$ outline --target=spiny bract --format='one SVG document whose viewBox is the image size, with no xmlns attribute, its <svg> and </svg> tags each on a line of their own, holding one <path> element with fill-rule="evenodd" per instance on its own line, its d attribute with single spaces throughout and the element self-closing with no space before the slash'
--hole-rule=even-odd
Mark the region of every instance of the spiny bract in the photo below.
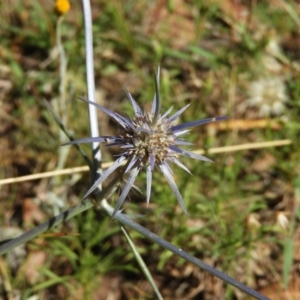
<svg viewBox="0 0 300 300">
<path fill-rule="evenodd" d="M 117 213 L 129 192 L 140 170 L 145 167 L 147 175 L 147 204 L 149 203 L 151 190 L 152 178 L 152 173 L 156 165 L 160 169 L 170 186 L 184 212 L 187 214 L 186 208 L 180 193 L 173 178 L 173 173 L 169 163 L 174 163 L 189 173 L 191 172 L 178 160 L 178 156 L 182 155 L 196 159 L 211 162 L 211 160 L 203 156 L 178 148 L 181 145 L 193 145 L 180 137 L 189 132 L 190 128 L 192 127 L 226 119 L 228 117 L 219 117 L 193 121 L 177 125 L 173 124 L 189 105 L 187 105 L 170 117 L 172 106 L 163 116 L 160 111 L 159 80 L 160 69 L 155 75 L 155 88 L 156 90 L 151 111 L 147 113 L 142 110 L 133 98 L 129 92 L 125 92 L 133 107 L 135 115 L 131 118 L 113 112 L 95 103 L 85 99 L 80 99 L 86 102 L 97 107 L 115 120 L 120 126 L 120 134 L 117 136 L 107 136 L 93 137 L 76 140 L 65 144 L 75 144 L 95 142 L 106 142 L 108 146 L 118 146 L 124 151 L 118 158 L 113 165 L 108 168 L 85 194 L 84 199 L 88 197 L 99 185 L 127 159 L 127 163 L 121 171 L 124 176 L 127 172 L 131 172 L 122 191 L 115 208 L 112 217 Z"/>
</svg>

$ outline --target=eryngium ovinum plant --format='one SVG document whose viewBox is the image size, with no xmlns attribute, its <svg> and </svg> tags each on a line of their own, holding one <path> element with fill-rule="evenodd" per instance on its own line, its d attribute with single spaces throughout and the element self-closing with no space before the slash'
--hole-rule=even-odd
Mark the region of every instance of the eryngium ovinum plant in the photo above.
<svg viewBox="0 0 300 300">
<path fill-rule="evenodd" d="M 160 112 L 159 81 L 159 69 L 154 79 L 156 91 L 154 98 L 151 111 L 147 113 L 143 112 L 128 92 L 127 95 L 133 106 L 135 115 L 131 118 L 112 112 L 88 100 L 82 99 L 90 104 L 94 105 L 115 119 L 121 129 L 118 136 L 104 136 L 94 137 L 73 141 L 66 144 L 76 144 L 94 142 L 105 142 L 110 146 L 119 146 L 123 151 L 112 166 L 104 172 L 86 194 L 84 198 L 88 197 L 103 181 L 126 161 L 125 166 L 121 168 L 119 173 L 99 195 L 100 205 L 105 211 L 123 225 L 121 228 L 126 237 L 135 256 L 145 275 L 153 287 L 158 299 L 163 299 L 160 294 L 150 273 L 123 226 L 127 226 L 180 257 L 250 295 L 260 300 L 268 300 L 268 298 L 222 272 L 206 264 L 200 260 L 175 246 L 135 222 L 125 214 L 117 212 L 127 196 L 140 170 L 145 168 L 147 173 L 147 201 L 149 203 L 152 178 L 152 173 L 156 167 L 160 169 L 164 175 L 185 213 L 187 213 L 183 200 L 174 181 L 172 171 L 169 164 L 174 163 L 189 172 L 187 168 L 178 160 L 178 156 L 186 156 L 200 160 L 211 161 L 207 158 L 179 148 L 178 146 L 191 145 L 181 137 L 195 126 L 226 119 L 225 117 L 212 118 L 194 121 L 178 125 L 174 123 L 187 107 L 187 105 L 170 117 L 171 108 L 163 116 Z M 26 242 L 44 232 L 92 207 L 94 203 L 88 199 L 75 207 L 58 215 L 18 237 L 0 244 L 0 255 L 8 252 L 15 247 Z M 108 204 L 105 198 L 114 190 L 115 183 L 122 181 L 128 172 L 129 177 L 125 184 L 118 201 L 114 209 Z M 59 125 L 71 140 L 71 137 L 62 123 L 49 107 L 50 111 Z M 91 114 L 90 118 L 97 117 Z"/>
<path fill-rule="evenodd" d="M 86 99 L 80 98 L 82 100 L 97 107 L 115 120 L 119 126 L 119 135 L 113 136 L 106 136 L 92 137 L 80 139 L 69 142 L 63 145 L 98 142 L 104 143 L 108 146 L 118 146 L 122 152 L 115 161 L 94 183 L 84 196 L 86 198 L 110 175 L 126 161 L 119 174 L 120 180 L 124 179 L 125 175 L 129 174 L 113 212 L 112 217 L 117 213 L 132 187 L 137 176 L 142 169 L 146 170 L 147 177 L 146 200 L 148 205 L 150 198 L 152 179 L 152 174 L 156 166 L 162 172 L 185 214 L 188 214 L 181 195 L 173 178 L 173 172 L 169 163 L 174 163 L 189 173 L 188 168 L 179 160 L 179 156 L 185 156 L 203 161 L 212 162 L 209 158 L 180 148 L 179 146 L 193 145 L 181 137 L 189 132 L 192 127 L 226 119 L 228 117 L 219 117 L 203 119 L 180 124 L 174 124 L 180 115 L 190 106 L 186 105 L 171 116 L 172 107 L 162 115 L 161 110 L 161 102 L 159 92 L 160 69 L 155 74 L 155 94 L 150 112 L 144 112 L 133 98 L 129 92 L 125 93 L 131 103 L 134 111 L 134 116 L 131 118 L 125 115 L 121 115 L 99 105 Z"/>
</svg>

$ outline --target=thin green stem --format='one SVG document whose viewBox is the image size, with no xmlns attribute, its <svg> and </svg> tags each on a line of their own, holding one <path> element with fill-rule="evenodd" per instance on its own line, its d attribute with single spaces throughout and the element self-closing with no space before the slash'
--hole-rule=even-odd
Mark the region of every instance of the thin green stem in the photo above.
<svg viewBox="0 0 300 300">
<path fill-rule="evenodd" d="M 163 300 L 163 298 L 159 291 L 151 274 L 149 270 L 134 244 L 126 230 L 122 225 L 121 228 L 121 229 L 126 238 L 129 245 L 135 257 L 145 276 L 146 277 L 153 288 L 158 300 Z"/>
<path fill-rule="evenodd" d="M 59 96 L 55 98 L 55 102 L 56 112 L 60 119 L 63 124 L 67 124 L 68 119 L 67 108 L 66 101 L 67 103 L 66 94 L 66 90 L 67 68 L 67 59 L 65 51 L 63 46 L 62 39 L 61 28 L 62 30 L 62 24 L 64 19 L 64 15 L 62 15 L 57 19 L 56 30 L 56 45 L 58 49 L 59 53 Z M 58 148 L 58 156 L 57 169 L 61 169 L 64 167 L 70 148 Z M 59 131 L 60 144 L 66 142 L 65 137 L 63 131 Z"/>
</svg>

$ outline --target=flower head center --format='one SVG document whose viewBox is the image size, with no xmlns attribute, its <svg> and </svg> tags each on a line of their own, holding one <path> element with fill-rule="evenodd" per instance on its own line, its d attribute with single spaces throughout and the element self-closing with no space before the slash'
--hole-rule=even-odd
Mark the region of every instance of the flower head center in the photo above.
<svg viewBox="0 0 300 300">
<path fill-rule="evenodd" d="M 153 114 L 149 113 L 141 116 L 137 116 L 131 119 L 136 131 L 131 130 L 130 134 L 127 133 L 128 142 L 133 146 L 129 152 L 129 156 L 133 156 L 137 158 L 141 165 L 143 164 L 149 165 L 152 158 L 154 159 L 155 163 L 161 164 L 169 155 L 169 146 L 175 142 L 175 137 L 170 129 L 171 125 L 168 119 L 160 116 L 155 123 L 152 124 Z"/>
</svg>

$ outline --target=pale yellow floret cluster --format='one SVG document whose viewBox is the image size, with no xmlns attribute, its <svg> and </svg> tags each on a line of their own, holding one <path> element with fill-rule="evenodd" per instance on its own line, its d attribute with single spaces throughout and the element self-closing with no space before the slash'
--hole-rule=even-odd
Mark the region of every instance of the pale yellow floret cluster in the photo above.
<svg viewBox="0 0 300 300">
<path fill-rule="evenodd" d="M 154 159 L 156 163 L 160 164 L 170 156 L 169 146 L 174 144 L 175 138 L 170 128 L 171 127 L 170 122 L 164 118 L 160 118 L 152 125 L 152 114 L 146 114 L 148 115 L 135 117 L 132 120 L 132 124 L 138 129 L 129 133 L 127 130 L 126 136 L 127 142 L 135 146 L 129 150 L 129 155 L 139 157 L 139 161 L 143 164 L 149 165 L 150 161 L 150 155 L 152 154 Z"/>
</svg>

